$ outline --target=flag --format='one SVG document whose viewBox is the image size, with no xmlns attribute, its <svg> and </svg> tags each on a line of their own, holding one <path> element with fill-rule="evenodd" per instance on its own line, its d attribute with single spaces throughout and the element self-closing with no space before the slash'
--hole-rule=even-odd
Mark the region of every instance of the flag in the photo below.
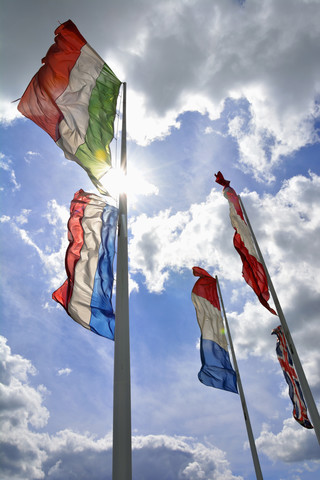
<svg viewBox="0 0 320 480">
<path fill-rule="evenodd" d="M 115 250 L 115 240 L 118 215 L 118 208 L 107 204 L 100 196 L 80 190 L 75 194 L 70 207 L 70 218 L 68 222 L 68 233 L 69 245 L 66 252 L 65 263 L 67 278 L 63 285 L 52 294 L 52 298 L 63 306 L 68 314 L 77 322 L 86 328 L 100 335 L 114 340 L 114 328 L 115 318 L 112 305 L 113 265 Z"/>
<path fill-rule="evenodd" d="M 66 158 L 75 161 L 85 169 L 92 181 L 101 193 L 107 193 L 99 181 L 111 166 L 111 155 L 109 145 L 114 135 L 114 122 L 118 94 L 121 83 L 112 71 L 86 41 L 72 21 L 68 20 L 55 30 L 55 42 L 49 49 L 46 55 L 42 60 L 43 65 L 31 80 L 18 105 L 18 109 L 23 115 L 32 120 L 49 134 L 56 143 L 64 152 Z"/>
<path fill-rule="evenodd" d="M 277 314 L 268 303 L 270 297 L 267 278 L 263 265 L 260 261 L 253 242 L 249 228 L 245 221 L 238 197 L 234 189 L 230 187 L 230 181 L 225 180 L 220 170 L 216 175 L 216 182 L 223 186 L 223 193 L 229 204 L 229 210 L 231 223 L 235 231 L 233 239 L 234 246 L 241 258 L 243 265 L 242 273 L 244 278 L 248 285 L 252 287 L 262 305 L 275 315 Z"/>
<path fill-rule="evenodd" d="M 192 291 L 191 298 L 196 310 L 196 314 L 201 333 L 200 353 L 201 357 L 202 367 L 198 375 L 199 380 L 205 385 L 237 393 L 237 386 L 236 373 L 233 369 L 230 361 L 227 342 L 224 330 L 216 284 L 216 280 L 203 269 L 198 267 L 193 267 L 193 274 L 200 277 L 195 284 Z"/>
<path fill-rule="evenodd" d="M 307 429 L 312 429 L 313 427 L 307 415 L 307 409 L 302 392 L 297 374 L 289 351 L 284 333 L 281 324 L 278 327 L 272 330 L 272 334 L 277 335 L 277 341 L 276 348 L 277 356 L 283 372 L 286 381 L 289 387 L 289 395 L 293 404 L 293 416 L 297 422 Z"/>
</svg>

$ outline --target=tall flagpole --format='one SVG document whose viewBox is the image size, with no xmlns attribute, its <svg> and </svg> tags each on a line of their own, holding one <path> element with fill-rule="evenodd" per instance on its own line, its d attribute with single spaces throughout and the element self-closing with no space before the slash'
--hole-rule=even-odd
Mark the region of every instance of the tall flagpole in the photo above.
<svg viewBox="0 0 320 480">
<path fill-rule="evenodd" d="M 239 371 L 234 349 L 231 335 L 228 323 L 223 301 L 219 283 L 217 275 L 215 276 L 218 288 L 219 295 L 223 312 L 225 324 L 229 341 L 231 353 L 232 355 L 233 363 L 237 378 L 237 382 L 245 421 L 249 442 L 256 475 L 257 480 L 263 480 L 263 478 L 259 460 L 256 447 L 252 429 L 249 415 L 247 407 L 243 389 Z"/>
<path fill-rule="evenodd" d="M 270 291 L 286 338 L 287 342 L 296 370 L 300 383 L 304 398 L 306 402 L 317 438 L 320 445 L 320 417 L 311 391 L 302 366 L 284 315 L 271 279 L 256 238 L 254 234 L 248 217 L 240 196 L 238 196 L 240 205 L 244 214 L 245 219 L 249 228 L 260 260 L 265 270 Z"/>
<path fill-rule="evenodd" d="M 128 247 L 127 224 L 127 198 L 126 193 L 121 193 L 119 199 L 118 245 L 117 252 L 116 302 L 115 336 L 114 349 L 114 389 L 113 412 L 113 453 L 112 480 L 132 480 L 132 457 L 131 434 L 131 398 L 130 375 L 130 353 L 129 330 L 129 302 L 128 279 Z M 122 124 L 121 155 L 121 169 L 125 175 L 127 171 L 126 146 L 126 83 L 123 83 L 123 101 Z"/>
</svg>

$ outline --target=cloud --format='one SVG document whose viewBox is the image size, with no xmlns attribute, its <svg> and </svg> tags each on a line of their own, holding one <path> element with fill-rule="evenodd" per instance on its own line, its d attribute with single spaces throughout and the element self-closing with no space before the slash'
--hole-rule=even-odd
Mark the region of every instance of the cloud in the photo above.
<svg viewBox="0 0 320 480">
<path fill-rule="evenodd" d="M 13 192 L 17 190 L 20 190 L 21 186 L 17 181 L 15 172 L 11 165 L 12 165 L 12 161 L 7 157 L 4 154 L 0 153 L 0 166 L 4 171 L 8 172 L 9 178 L 10 181 L 13 186 L 12 189 Z"/>
<path fill-rule="evenodd" d="M 68 368 L 59 369 L 57 373 L 59 377 L 60 376 L 69 376 L 72 371 L 72 369 L 71 369 L 67 367 Z"/>
<path fill-rule="evenodd" d="M 230 118 L 229 133 L 237 141 L 242 169 L 253 174 L 257 180 L 270 182 L 274 180 L 273 168 L 286 156 L 306 145 L 320 141 L 314 122 L 319 118 L 320 68 L 318 9 L 318 1 L 285 0 L 281 2 L 266 0 L 258 3 L 229 1 L 214 3 L 209 0 L 185 0 L 178 3 L 171 0 L 156 3 L 139 0 L 133 4 L 124 0 L 114 5 L 99 3 L 102 14 L 98 19 L 83 5 L 83 17 L 79 19 L 78 26 L 87 39 L 110 64 L 122 79 L 128 79 L 128 137 L 143 145 L 169 135 L 173 128 L 179 128 L 179 115 L 187 111 L 197 111 L 215 120 L 222 114 L 227 99 L 246 99 L 249 112 L 240 112 L 237 119 Z M 10 31 L 5 33 L 10 40 L 4 59 L 6 64 L 4 83 L 2 116 L 8 120 L 13 118 L 13 107 L 7 103 L 17 96 L 17 92 L 23 92 L 28 82 L 39 66 L 44 53 L 43 42 L 49 47 L 53 40 L 52 15 L 48 14 L 41 25 L 37 24 L 30 30 L 33 20 L 21 2 L 21 8 L 28 20 L 17 25 L 20 36 L 13 37 Z M 21 57 L 21 37 L 28 39 L 29 51 Z M 107 50 L 103 34 L 106 16 L 108 20 L 109 41 Z M 70 13 L 64 5 L 57 9 L 62 18 Z M 6 15 L 9 20 L 14 16 L 17 4 L 14 9 L 7 8 Z M 11 58 L 19 58 L 19 62 L 12 62 Z M 5 106 L 10 107 L 10 113 L 5 111 Z M 13 22 L 7 21 L 9 27 Z"/>
<path fill-rule="evenodd" d="M 283 421 L 283 429 L 277 434 L 273 434 L 267 424 L 265 424 L 260 435 L 256 440 L 257 448 L 259 449 L 271 459 L 283 461 L 287 463 L 292 463 L 303 460 L 305 461 L 309 460 L 319 460 L 319 446 L 314 432 L 301 427 L 292 417 Z M 312 470 L 312 465 L 309 466 Z"/>
<path fill-rule="evenodd" d="M 14 217 L 16 222 L 21 225 L 24 224 L 26 224 L 28 221 L 28 216 L 31 212 L 31 210 L 29 209 L 22 209 L 21 214 L 18 216 Z"/>
<path fill-rule="evenodd" d="M 0 377 L 1 381 L 1 458 L 0 472 L 3 479 L 19 480 L 23 478 L 41 479 L 46 478 L 57 480 L 74 477 L 87 480 L 88 475 L 94 480 L 111 477 L 112 438 L 110 434 L 100 438 L 87 434 L 77 433 L 67 429 L 51 435 L 36 431 L 46 426 L 50 414 L 43 404 L 46 389 L 42 386 L 36 388 L 29 385 L 28 377 L 36 373 L 31 363 L 19 355 L 13 354 L 4 337 L 0 337 L 1 349 Z M 134 436 L 132 441 L 133 453 L 133 465 L 135 476 L 141 480 L 149 478 L 158 479 L 168 478 L 168 471 L 171 478 L 194 480 L 204 478 L 208 479 L 241 480 L 242 477 L 233 475 L 225 453 L 213 445 L 201 443 L 190 437 L 162 435 Z"/>
<path fill-rule="evenodd" d="M 235 253 L 232 246 L 233 229 L 230 224 L 227 202 L 219 192 L 214 188 L 203 203 L 190 205 L 189 210 L 173 213 L 167 208 L 151 218 L 144 214 L 132 219 L 130 225 L 132 236 L 130 243 L 130 264 L 132 272 L 141 272 L 145 277 L 149 291 L 161 292 L 169 275 L 169 270 L 177 271 L 199 262 L 205 267 L 216 266 L 226 279 L 235 281 L 239 276 L 240 262 L 234 265 Z M 318 263 L 313 261 L 316 256 L 318 232 L 320 227 L 319 218 L 319 195 L 320 177 L 311 173 L 309 178 L 301 176 L 294 177 L 284 183 L 278 194 L 273 197 L 267 195 L 260 198 L 256 192 L 244 193 L 242 197 L 248 211 L 249 218 L 254 219 L 255 234 L 260 241 L 260 247 L 265 253 L 265 259 L 270 266 L 271 273 L 276 273 L 289 288 L 294 288 L 293 278 L 286 276 L 298 257 L 301 263 L 301 275 L 304 280 L 315 276 Z M 316 285 L 310 285 L 313 290 L 318 291 Z M 307 245 L 310 239 L 310 250 Z M 272 229 L 267 227 L 272 224 Z"/>
<path fill-rule="evenodd" d="M 40 428 L 46 425 L 49 417 L 49 412 L 42 404 L 45 391 L 44 387 L 33 388 L 28 383 L 28 375 L 35 375 L 36 371 L 31 363 L 19 355 L 13 354 L 4 337 L 0 337 L 1 353 L 0 371 L 1 385 L 1 414 L 0 418 L 1 426 L 1 475 L 3 479 L 42 478 L 41 465 L 46 455 L 42 449 L 34 447 L 40 439 L 39 434 L 32 432 L 32 427 Z"/>
<path fill-rule="evenodd" d="M 207 1 L 199 6 L 199 2 L 182 2 L 175 8 L 171 2 L 161 3 L 149 10 L 152 21 L 144 28 L 143 41 L 138 51 L 127 50 L 123 53 L 132 91 L 139 91 L 139 100 L 143 108 L 143 117 L 139 125 L 141 135 L 136 131 L 132 136 L 143 145 L 148 134 L 150 139 L 167 135 L 170 127 L 177 127 L 176 120 L 183 111 L 194 110 L 203 113 L 208 112 L 212 119 L 220 117 L 226 98 L 246 98 L 249 104 L 250 122 L 246 129 L 240 128 L 236 131 L 230 126 L 230 133 L 238 141 L 240 158 L 243 167 L 261 180 L 273 181 L 272 168 L 280 159 L 305 145 L 319 140 L 314 129 L 314 119 L 320 115 L 316 101 L 319 94 L 319 53 L 317 47 L 320 34 L 315 18 L 317 2 L 302 3 L 297 1 L 281 3 L 265 1 L 257 5 L 247 2 L 242 7 L 234 1 L 217 5 Z M 154 125 L 158 122 L 158 135 L 147 129 L 149 124 Z"/>
<path fill-rule="evenodd" d="M 232 332 L 237 332 L 234 342 L 238 358 L 245 358 L 251 355 L 275 358 L 275 341 L 270 332 L 281 322 L 259 304 L 250 288 L 241 277 L 241 262 L 232 244 L 233 230 L 230 224 L 227 202 L 214 188 L 204 202 L 191 205 L 189 210 L 173 213 L 168 210 L 161 211 L 157 216 L 149 217 L 144 214 L 132 219 L 130 227 L 132 235 L 129 247 L 131 275 L 141 273 L 150 292 L 159 292 L 163 291 L 172 274 L 198 265 L 218 275 Z M 307 177 L 299 175 L 285 181 L 275 196 L 264 195 L 260 196 L 255 192 L 245 192 L 241 195 L 262 251 L 279 299 L 311 385 L 319 390 L 320 366 L 320 356 L 318 350 L 319 337 L 313 333 L 317 331 L 320 287 L 317 280 L 320 266 L 319 252 L 320 224 L 320 177 L 312 173 Z"/>
<path fill-rule="evenodd" d="M 41 157 L 41 154 L 37 152 L 29 151 L 27 151 L 24 157 L 24 161 L 25 159 L 26 163 L 31 164 L 32 159 L 36 157 Z"/>
<path fill-rule="evenodd" d="M 64 259 L 68 242 L 66 232 L 67 221 L 69 218 L 69 213 L 66 207 L 59 205 L 54 199 L 48 202 L 47 211 L 42 216 L 47 220 L 47 224 L 46 228 L 50 228 L 50 243 L 52 247 L 48 248 L 48 242 L 45 242 L 45 248 L 40 247 L 41 243 L 37 241 L 37 236 L 43 232 L 43 230 L 34 230 L 30 225 L 29 229 L 21 228 L 21 225 L 27 224 L 29 219 L 33 212 L 27 209 L 22 209 L 21 213 L 15 216 L 11 219 L 10 226 L 14 233 L 19 236 L 23 243 L 31 247 L 37 254 L 43 266 L 50 288 L 57 288 L 65 279 Z M 57 249 L 55 243 L 59 244 Z"/>
<path fill-rule="evenodd" d="M 0 473 L 3 480 L 19 480 L 23 478 L 60 480 L 73 477 L 86 480 L 89 476 L 94 480 L 111 479 L 112 443 L 112 435 L 108 434 L 100 438 L 86 433 L 73 432 L 70 428 L 49 435 L 44 429 L 49 419 L 49 412 L 44 405 L 46 390 L 44 386 L 35 387 L 30 385 L 29 376 L 37 374 L 30 361 L 12 352 L 4 337 L 0 337 L 1 355 L 0 369 L 1 407 L 1 431 L 0 435 L 1 451 Z M 133 469 L 135 477 L 143 480 L 149 478 L 158 479 L 169 478 L 194 480 L 207 479 L 240 480 L 244 478 L 233 474 L 225 453 L 210 442 L 200 442 L 194 437 L 163 434 L 161 435 L 134 435 L 132 439 L 133 457 Z M 308 465 L 300 465 L 299 469 L 311 470 L 317 466 L 318 447 L 314 433 L 304 429 L 292 419 L 288 419 L 283 422 L 283 430 L 275 435 L 268 426 L 264 425 L 260 435 L 256 441 L 258 449 L 274 461 L 281 461 L 291 464 L 293 469 L 298 462 L 309 460 Z"/>
<path fill-rule="evenodd" d="M 155 217 L 148 217 L 144 214 L 131 220 L 130 225 L 132 236 L 129 245 L 130 269 L 132 273 L 140 272 L 145 276 L 146 284 L 150 292 L 161 292 L 172 271 L 178 272 L 185 268 L 189 269 L 195 264 L 201 262 L 203 269 L 213 264 L 218 265 L 218 270 L 224 270 L 230 280 L 234 274 L 231 265 L 233 260 L 229 255 L 221 256 L 221 251 L 232 233 L 232 227 L 223 229 L 224 219 L 229 214 L 226 203 L 220 192 L 213 190 L 206 200 L 199 204 L 193 204 L 188 211 L 177 212 L 173 215 L 169 209 L 160 212 Z"/>
</svg>

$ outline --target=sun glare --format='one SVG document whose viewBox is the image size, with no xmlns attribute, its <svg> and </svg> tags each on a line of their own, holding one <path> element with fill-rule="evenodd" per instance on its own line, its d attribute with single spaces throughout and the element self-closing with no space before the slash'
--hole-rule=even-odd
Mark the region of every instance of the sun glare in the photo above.
<svg viewBox="0 0 320 480">
<path fill-rule="evenodd" d="M 111 168 L 104 177 L 101 182 L 112 196 L 113 198 L 117 198 L 119 194 L 126 193 L 130 200 L 135 200 L 138 195 L 148 196 L 150 195 L 158 195 L 158 188 L 145 179 L 140 172 L 131 168 L 126 175 L 120 168 Z"/>
</svg>

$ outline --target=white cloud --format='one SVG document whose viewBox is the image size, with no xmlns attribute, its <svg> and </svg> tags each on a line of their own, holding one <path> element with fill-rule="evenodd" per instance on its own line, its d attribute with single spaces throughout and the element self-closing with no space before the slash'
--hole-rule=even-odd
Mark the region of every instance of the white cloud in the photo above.
<svg viewBox="0 0 320 480">
<path fill-rule="evenodd" d="M 41 154 L 37 152 L 29 151 L 28 150 L 25 156 L 24 157 L 24 161 L 25 159 L 26 163 L 30 164 L 32 159 L 36 157 L 41 157 Z"/>
<path fill-rule="evenodd" d="M 18 216 L 14 217 L 14 219 L 17 223 L 21 225 L 27 223 L 28 221 L 28 216 L 31 212 L 31 210 L 29 209 L 22 209 L 21 214 Z"/>
<path fill-rule="evenodd" d="M 21 239 L 25 244 L 33 248 L 43 265 L 50 288 L 56 288 L 64 282 L 66 275 L 64 265 L 65 254 L 68 243 L 66 231 L 66 227 L 69 216 L 67 208 L 59 205 L 55 200 L 48 202 L 47 211 L 43 216 L 47 221 L 50 228 L 50 243 L 52 246 L 52 240 L 56 238 L 59 245 L 57 250 L 55 246 L 49 247 L 47 243 L 44 249 L 39 246 L 36 239 L 37 235 L 42 231 L 32 231 L 20 226 L 28 222 L 28 217 L 32 214 L 31 210 L 23 209 L 19 215 L 14 216 L 10 224 L 12 229 Z"/>
<path fill-rule="evenodd" d="M 306 429 L 300 426 L 292 417 L 283 421 L 283 429 L 277 434 L 272 433 L 268 425 L 264 425 L 261 434 L 256 440 L 257 448 L 259 449 L 271 459 L 283 461 L 287 463 L 292 463 L 303 460 L 315 460 L 319 462 L 319 446 L 314 431 Z M 312 470 L 312 465 L 309 466 Z"/>
<path fill-rule="evenodd" d="M 204 266 L 216 266 L 225 279 L 232 280 L 239 278 L 240 263 L 232 245 L 233 230 L 230 224 L 227 203 L 220 192 L 213 189 L 205 201 L 199 204 L 194 204 L 186 211 L 171 214 L 170 210 L 161 211 L 157 216 L 149 217 L 144 214 L 132 219 L 130 225 L 133 238 L 130 242 L 130 263 L 132 272 L 141 272 L 145 277 L 149 290 L 157 292 L 162 290 L 171 270 L 177 271 L 199 262 Z M 288 276 L 288 271 L 298 270 L 300 275 L 296 281 L 307 280 L 315 277 L 318 266 L 317 254 L 317 241 L 320 224 L 319 193 L 320 177 L 312 173 L 309 179 L 300 175 L 287 181 L 275 197 L 267 196 L 260 198 L 257 193 L 244 193 L 242 197 L 255 229 L 255 233 L 260 242 L 260 247 L 265 254 L 265 259 L 271 273 L 276 273 L 285 284 L 285 288 L 296 288 L 292 276 Z M 309 280 L 312 289 L 318 292 L 318 287 Z M 268 229 L 268 225 L 272 225 L 272 230 Z M 291 299 L 287 296 L 289 305 Z"/>
<path fill-rule="evenodd" d="M 10 181 L 13 185 L 12 191 L 20 190 L 21 186 L 17 181 L 16 179 L 16 175 L 14 170 L 12 167 L 12 161 L 7 157 L 4 154 L 0 153 L 0 166 L 4 171 L 8 172 Z"/>
<path fill-rule="evenodd" d="M 178 271 L 184 268 L 189 268 L 200 262 L 204 268 L 214 264 L 218 266 L 219 271 L 224 271 L 229 279 L 233 277 L 233 270 L 231 266 L 233 259 L 227 253 L 223 258 L 220 253 L 232 233 L 232 227 L 224 229 L 223 226 L 228 210 L 226 203 L 221 194 L 213 190 L 206 200 L 200 204 L 193 204 L 188 211 L 171 214 L 171 210 L 166 210 L 153 217 L 148 217 L 144 214 L 133 219 L 130 223 L 131 232 L 133 236 L 129 245 L 130 269 L 132 273 L 139 272 L 145 276 L 147 286 L 150 292 L 161 292 L 164 288 L 165 283 L 168 279 L 171 271 Z"/>
<path fill-rule="evenodd" d="M 13 354 L 4 337 L 0 337 L 0 347 L 1 359 L 0 365 L 1 375 L 1 414 L 0 418 L 1 426 L 0 440 L 1 444 L 1 477 L 5 479 L 37 478 L 43 478 L 41 465 L 47 456 L 42 449 L 33 447 L 38 444 L 39 435 L 33 432 L 31 427 L 40 428 L 46 425 L 49 417 L 49 412 L 42 404 L 45 389 L 41 388 L 33 388 L 28 383 L 28 376 L 36 373 L 34 368 L 30 362 L 19 355 Z"/>
<path fill-rule="evenodd" d="M 179 115 L 187 111 L 207 112 L 212 120 L 220 117 L 227 98 L 246 98 L 249 104 L 250 122 L 244 129 L 232 119 L 228 129 L 238 143 L 241 167 L 252 173 L 258 180 L 271 182 L 274 178 L 273 168 L 281 159 L 305 145 L 319 141 L 318 134 L 314 128 L 314 120 L 319 117 L 320 65 L 319 50 L 320 30 L 318 20 L 318 1 L 282 0 L 264 0 L 258 3 L 250 2 L 193 0 L 154 2 L 140 0 L 134 3 L 123 1 L 108 7 L 108 16 L 112 15 L 118 21 L 109 25 L 110 45 L 107 51 L 102 32 L 104 28 L 104 15 L 92 22 L 83 4 L 83 17 L 79 19 L 78 27 L 102 56 L 106 55 L 112 67 L 122 79 L 128 79 L 128 136 L 143 145 L 170 134 L 171 128 L 179 128 Z M 3 92 L 2 118 L 9 120 L 17 115 L 16 105 L 8 103 L 26 88 L 28 82 L 39 66 L 42 50 L 42 39 L 49 46 L 53 39 L 54 26 L 50 19 L 36 25 L 25 10 L 29 22 L 19 23 L 20 36 L 28 37 L 29 51 L 21 57 L 20 38 L 9 31 L 2 33 L 11 40 L 4 59 L 6 65 Z M 13 17 L 16 10 L 8 8 L 6 14 L 9 19 Z M 67 14 L 63 5 L 58 10 L 62 16 Z M 18 56 L 17 66 L 10 60 Z M 17 68 L 24 74 L 17 75 Z"/>
<path fill-rule="evenodd" d="M 250 288 L 241 277 L 241 261 L 232 244 L 233 230 L 230 224 L 227 203 L 220 192 L 213 190 L 204 203 L 191 205 L 189 210 L 172 214 L 168 209 L 153 217 L 139 216 L 131 221 L 132 236 L 129 248 L 131 274 L 138 273 L 144 276 L 149 292 L 162 292 L 171 274 L 198 264 L 219 276 L 231 330 L 235 333 L 234 342 L 238 358 L 264 355 L 275 359 L 275 340 L 270 331 L 281 322 L 261 306 Z M 255 192 L 244 192 L 242 197 L 269 271 L 310 384 L 319 389 L 320 368 L 319 337 L 313 333 L 317 331 L 320 287 L 318 280 L 318 273 L 320 266 L 319 252 L 320 224 L 320 177 L 311 173 L 309 177 L 296 176 L 286 181 L 275 196 L 260 196 Z M 226 296 L 231 286 L 231 300 Z M 241 311 L 236 300 L 241 298 Z M 272 298 L 269 305 L 274 306 Z"/>
<path fill-rule="evenodd" d="M 0 367 L 2 413 L 0 419 L 2 427 L 0 437 L 2 456 L 0 471 L 2 480 L 20 480 L 24 478 L 42 479 L 47 477 L 56 480 L 71 478 L 71 474 L 78 479 L 88 479 L 88 470 L 92 480 L 111 477 L 112 438 L 110 434 L 100 438 L 67 430 L 60 431 L 52 435 L 33 431 L 45 427 L 49 417 L 49 412 L 43 405 L 45 387 L 33 388 L 28 383 L 28 376 L 36 372 L 28 360 L 12 353 L 4 338 L 0 337 L 2 357 Z M 133 436 L 132 441 L 134 471 L 137 478 L 163 479 L 169 470 L 172 477 L 191 480 L 202 478 L 208 479 L 241 480 L 243 477 L 233 475 L 225 453 L 213 445 L 201 443 L 190 437 L 162 435 L 150 435 L 146 436 Z"/>
<path fill-rule="evenodd" d="M 58 376 L 69 376 L 72 371 L 73 370 L 67 367 L 66 368 L 60 369 L 59 369 L 57 373 L 58 373 Z"/>
</svg>

